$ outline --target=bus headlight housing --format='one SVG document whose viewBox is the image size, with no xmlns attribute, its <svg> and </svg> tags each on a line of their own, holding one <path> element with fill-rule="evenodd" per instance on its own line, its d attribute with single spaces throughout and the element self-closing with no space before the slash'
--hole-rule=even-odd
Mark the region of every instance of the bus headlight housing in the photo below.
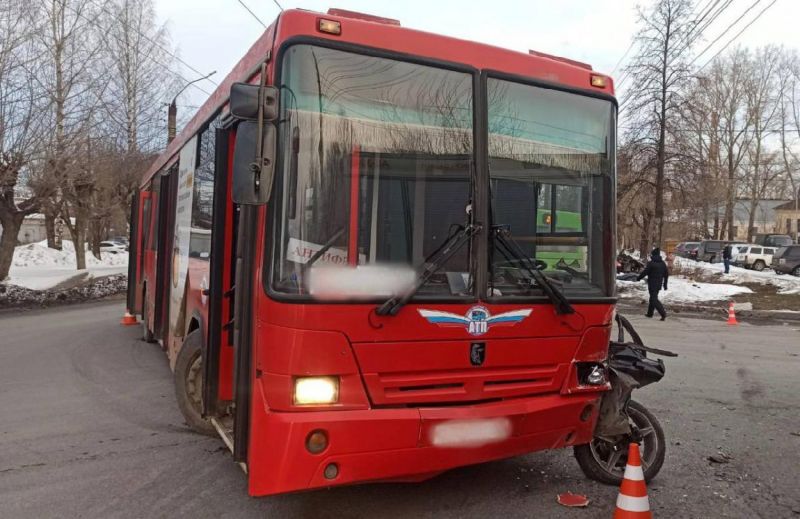
<svg viewBox="0 0 800 519">
<path fill-rule="evenodd" d="M 579 362 L 577 366 L 578 384 L 582 386 L 599 386 L 604 385 L 608 382 L 606 370 L 602 364 L 589 362 Z"/>
<path fill-rule="evenodd" d="M 338 377 L 327 377 L 299 377 L 295 379 L 294 388 L 294 403 L 297 405 L 322 405 L 335 403 L 338 401 L 339 385 L 339 381 Z"/>
</svg>

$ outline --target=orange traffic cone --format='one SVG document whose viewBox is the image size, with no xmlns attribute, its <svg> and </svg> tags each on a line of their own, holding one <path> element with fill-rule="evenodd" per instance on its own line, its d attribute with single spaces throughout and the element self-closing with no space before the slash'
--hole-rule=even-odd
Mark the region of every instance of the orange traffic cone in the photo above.
<svg viewBox="0 0 800 519">
<path fill-rule="evenodd" d="M 729 305 L 728 317 L 727 324 L 730 325 L 738 325 L 738 323 L 735 316 L 734 304 L 735 303 L 731 301 Z"/>
<path fill-rule="evenodd" d="M 121 325 L 133 325 L 137 324 L 137 321 L 136 317 L 126 310 L 126 311 L 120 322 Z"/>
<path fill-rule="evenodd" d="M 652 519 L 640 456 L 638 443 L 630 443 L 627 462 L 613 517 L 615 519 Z"/>
</svg>

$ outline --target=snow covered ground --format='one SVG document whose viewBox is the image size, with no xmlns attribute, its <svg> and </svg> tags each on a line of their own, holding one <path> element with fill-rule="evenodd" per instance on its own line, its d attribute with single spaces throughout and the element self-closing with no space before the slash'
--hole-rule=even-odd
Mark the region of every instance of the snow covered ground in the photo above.
<svg viewBox="0 0 800 519">
<path fill-rule="evenodd" d="M 670 276 L 668 284 L 669 291 L 659 293 L 659 298 L 666 303 L 688 304 L 730 300 L 734 295 L 755 293 L 746 284 L 752 286 L 756 284 L 771 287 L 777 295 L 796 295 L 800 307 L 800 278 L 788 275 L 778 275 L 770 270 L 759 272 L 731 266 L 729 274 L 724 274 L 724 264 L 697 262 L 683 258 L 675 258 L 672 269 L 674 275 Z M 617 286 L 621 298 L 645 301 L 649 298 L 646 282 L 625 281 L 617 280 Z"/>
<path fill-rule="evenodd" d="M 722 284 L 697 282 L 682 276 L 670 276 L 668 283 L 668 290 L 660 292 L 659 299 L 667 303 L 690 303 L 725 300 L 736 294 L 752 293 L 752 290 L 746 287 L 729 284 Z M 621 298 L 628 299 L 648 300 L 649 296 L 646 282 L 626 281 L 617 280 L 617 285 Z"/>
<path fill-rule="evenodd" d="M 720 263 L 697 262 L 683 258 L 675 258 L 673 268 L 679 268 L 682 275 L 693 278 L 714 275 L 719 276 L 720 281 L 736 285 L 747 283 L 770 285 L 776 287 L 778 294 L 800 294 L 800 277 L 788 275 L 778 275 L 772 270 L 757 271 L 731 266 L 729 274 L 724 274 L 724 265 Z"/>
<path fill-rule="evenodd" d="M 103 253 L 99 260 L 87 250 L 86 257 L 87 270 L 76 270 L 76 262 L 74 248 L 72 242 L 65 240 L 61 251 L 48 248 L 45 241 L 16 247 L 8 279 L 4 283 L 23 287 L 33 290 L 47 290 L 73 279 L 83 281 L 96 278 L 127 273 L 128 253 Z"/>
</svg>

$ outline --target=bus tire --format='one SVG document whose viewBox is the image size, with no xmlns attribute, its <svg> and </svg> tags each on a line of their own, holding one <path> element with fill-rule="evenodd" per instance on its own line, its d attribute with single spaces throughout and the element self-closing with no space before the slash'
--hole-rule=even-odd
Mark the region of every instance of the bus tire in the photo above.
<svg viewBox="0 0 800 519">
<path fill-rule="evenodd" d="M 216 431 L 213 425 L 202 416 L 202 383 L 203 371 L 201 351 L 202 345 L 202 337 L 199 330 L 195 330 L 187 335 L 176 360 L 174 376 L 177 403 L 187 425 L 194 431 L 205 435 L 216 436 Z"/>
<path fill-rule="evenodd" d="M 143 293 L 142 312 L 142 341 L 149 343 L 154 343 L 155 339 L 153 333 L 150 329 L 150 326 L 148 314 L 148 308 L 146 296 L 146 293 Z"/>
</svg>

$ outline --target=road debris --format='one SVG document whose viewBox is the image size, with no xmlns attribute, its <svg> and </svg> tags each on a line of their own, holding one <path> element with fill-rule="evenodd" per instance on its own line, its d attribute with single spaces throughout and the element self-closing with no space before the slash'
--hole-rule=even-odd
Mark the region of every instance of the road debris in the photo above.
<svg viewBox="0 0 800 519">
<path fill-rule="evenodd" d="M 718 451 L 717 454 L 709 456 L 707 460 L 713 463 L 723 464 L 728 463 L 733 459 L 733 457 L 721 451 Z"/>
<path fill-rule="evenodd" d="M 557 496 L 557 502 L 563 506 L 570 507 L 587 507 L 590 501 L 586 496 L 578 494 L 574 494 L 570 492 L 559 494 Z"/>
</svg>

